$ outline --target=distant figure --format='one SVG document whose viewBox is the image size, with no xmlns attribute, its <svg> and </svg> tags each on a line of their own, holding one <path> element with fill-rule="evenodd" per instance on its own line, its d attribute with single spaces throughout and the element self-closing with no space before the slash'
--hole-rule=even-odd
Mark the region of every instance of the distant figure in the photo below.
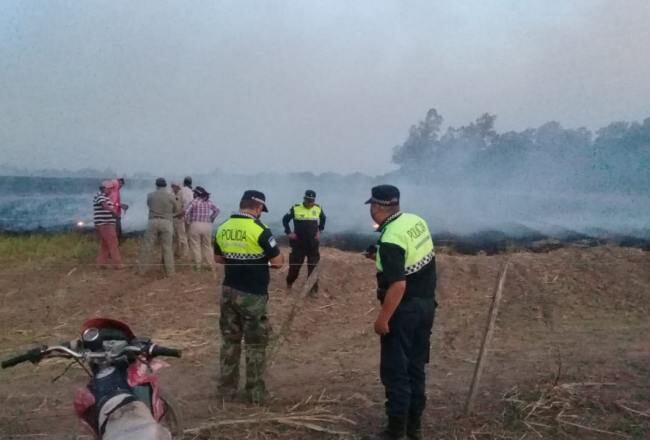
<svg viewBox="0 0 650 440">
<path fill-rule="evenodd" d="M 182 191 L 180 185 L 174 181 L 171 185 L 172 191 L 175 197 L 179 212 L 175 215 L 173 220 L 174 236 L 174 253 L 176 258 L 186 258 L 188 253 L 188 231 L 187 231 L 184 213 L 184 205 L 182 197 Z"/>
<path fill-rule="evenodd" d="M 121 177 L 121 178 L 114 179 L 106 182 L 109 186 L 110 194 L 110 198 L 117 212 L 116 227 L 118 242 L 122 242 L 122 217 L 126 212 L 128 208 L 128 204 L 122 204 L 120 190 L 125 184 L 125 179 Z"/>
<path fill-rule="evenodd" d="M 310 275 L 319 263 L 320 257 L 319 246 L 320 234 L 325 228 L 326 217 L 322 208 L 315 203 L 316 193 L 312 190 L 306 190 L 302 203 L 295 204 L 283 218 L 283 225 L 290 242 L 291 252 L 289 258 L 289 270 L 286 280 L 287 286 L 289 290 L 297 278 L 305 258 L 307 258 L 308 275 Z M 313 296 L 318 290 L 318 282 L 310 291 Z M 290 228 L 290 223 L 293 219 L 294 233 Z"/>
<path fill-rule="evenodd" d="M 192 178 L 189 176 L 185 176 L 183 183 L 183 187 L 180 192 L 180 198 L 183 204 L 182 208 L 185 212 L 194 198 L 194 194 L 192 186 Z"/>
<path fill-rule="evenodd" d="M 165 178 L 158 178 L 155 183 L 157 189 L 147 195 L 147 204 L 149 209 L 148 222 L 147 228 L 145 233 L 144 242 L 140 257 L 140 264 L 139 273 L 145 273 L 152 258 L 152 253 L 155 245 L 158 241 L 161 246 L 165 271 L 168 276 L 174 274 L 173 235 L 173 217 L 180 211 L 173 194 L 167 190 L 167 184 Z"/>
<path fill-rule="evenodd" d="M 192 176 L 186 176 L 183 181 L 183 186 L 180 192 L 180 199 L 182 204 L 183 215 L 188 208 L 194 197 L 194 194 L 192 184 Z M 189 224 L 185 223 L 186 238 L 189 236 Z"/>
<path fill-rule="evenodd" d="M 111 192 L 111 183 L 105 180 L 99 188 L 99 192 L 94 196 L 93 203 L 93 218 L 97 236 L 99 240 L 99 248 L 96 260 L 97 266 L 101 268 L 111 267 L 122 270 L 123 266 L 119 251 L 116 230 L 116 221 L 118 217 L 117 210 L 110 198 Z"/>
<path fill-rule="evenodd" d="M 194 198 L 185 212 L 185 223 L 189 224 L 189 242 L 195 265 L 194 270 L 201 271 L 202 259 L 207 264 L 210 270 L 214 270 L 215 266 L 212 238 L 212 225 L 219 214 L 220 210 L 209 200 L 210 194 L 202 186 L 197 186 L 194 192 Z"/>
</svg>

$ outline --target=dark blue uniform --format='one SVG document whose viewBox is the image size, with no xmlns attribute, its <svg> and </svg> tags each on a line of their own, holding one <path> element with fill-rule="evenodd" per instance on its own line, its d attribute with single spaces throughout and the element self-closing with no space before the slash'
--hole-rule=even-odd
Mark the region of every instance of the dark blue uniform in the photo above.
<svg viewBox="0 0 650 440">
<path fill-rule="evenodd" d="M 386 391 L 386 412 L 389 417 L 421 416 L 426 403 L 425 386 L 425 365 L 429 362 L 430 340 L 436 305 L 435 299 L 436 277 L 435 257 L 416 272 L 407 275 L 405 269 L 405 250 L 396 244 L 382 243 L 380 238 L 379 257 L 382 261 L 383 271 L 377 274 L 379 299 L 383 302 L 383 297 L 390 284 L 399 281 L 406 281 L 406 289 L 402 300 L 389 322 L 390 332 L 380 338 L 381 352 L 380 375 Z M 395 219 L 390 219 L 380 228 L 384 228 Z"/>
</svg>

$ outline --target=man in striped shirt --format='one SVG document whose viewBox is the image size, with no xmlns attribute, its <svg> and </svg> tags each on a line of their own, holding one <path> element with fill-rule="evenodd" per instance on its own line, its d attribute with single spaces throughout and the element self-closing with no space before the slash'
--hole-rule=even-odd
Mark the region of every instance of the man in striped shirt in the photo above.
<svg viewBox="0 0 650 440">
<path fill-rule="evenodd" d="M 194 192 L 194 197 L 185 212 L 185 223 L 189 224 L 189 244 L 194 260 L 195 266 L 195 270 L 201 270 L 202 261 L 205 261 L 211 270 L 214 270 L 215 264 L 213 255 L 212 238 L 212 225 L 220 211 L 209 199 L 210 195 L 203 187 L 197 186 Z"/>
<path fill-rule="evenodd" d="M 99 268 L 104 268 L 111 267 L 122 270 L 123 266 L 118 246 L 118 241 L 116 229 L 116 221 L 118 214 L 116 209 L 110 198 L 110 182 L 104 182 L 100 187 L 98 192 L 93 199 L 93 215 L 94 223 L 99 243 L 99 248 L 96 262 Z"/>
</svg>

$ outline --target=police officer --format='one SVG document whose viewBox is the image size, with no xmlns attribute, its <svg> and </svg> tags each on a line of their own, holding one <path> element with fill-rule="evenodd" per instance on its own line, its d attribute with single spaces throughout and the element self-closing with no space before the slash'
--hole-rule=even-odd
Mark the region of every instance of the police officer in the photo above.
<svg viewBox="0 0 650 440">
<path fill-rule="evenodd" d="M 286 280 L 287 286 L 290 289 L 297 278 L 303 262 L 307 257 L 308 275 L 310 275 L 318 264 L 320 259 L 319 246 L 320 234 L 325 228 L 326 217 L 321 206 L 315 203 L 316 197 L 316 193 L 312 190 L 307 190 L 304 195 L 303 202 L 293 205 L 288 213 L 284 215 L 282 222 L 286 233 L 290 240 L 291 252 L 289 258 L 289 262 L 290 266 Z M 318 284 L 316 282 L 310 293 L 315 294 L 318 290 Z M 294 232 L 291 231 L 290 223 L 293 219 Z"/>
<path fill-rule="evenodd" d="M 373 253 L 369 251 L 368 256 L 376 259 L 378 288 L 377 293 L 381 308 L 373 328 L 380 337 L 381 352 L 380 361 L 380 377 L 385 388 L 386 398 L 387 427 L 380 434 L 366 438 L 390 440 L 407 438 L 413 440 L 422 440 L 421 418 L 425 405 L 425 366 L 429 360 L 430 338 L 436 305 L 435 298 L 436 274 L 434 246 L 426 221 L 417 215 L 400 212 L 400 194 L 397 187 L 390 185 L 382 185 L 372 188 L 372 197 L 365 203 L 370 205 L 370 215 L 378 226 L 379 238 Z"/>
<path fill-rule="evenodd" d="M 222 335 L 220 393 L 233 398 L 237 393 L 239 381 L 239 367 L 242 337 L 245 343 L 246 371 L 246 396 L 253 403 L 262 403 L 267 395 L 264 380 L 266 349 L 268 343 L 270 328 L 267 315 L 268 285 L 270 280 L 269 267 L 280 268 L 284 261 L 271 230 L 259 220 L 262 212 L 268 212 L 264 193 L 253 190 L 244 191 L 240 204 L 240 209 L 218 228 L 215 239 L 215 262 L 225 264 L 225 273 L 221 301 L 220 327 Z"/>
</svg>

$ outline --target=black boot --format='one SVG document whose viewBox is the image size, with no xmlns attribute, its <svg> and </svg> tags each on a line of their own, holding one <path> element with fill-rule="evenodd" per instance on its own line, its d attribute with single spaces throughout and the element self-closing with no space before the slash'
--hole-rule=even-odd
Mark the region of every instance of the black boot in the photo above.
<svg viewBox="0 0 650 440">
<path fill-rule="evenodd" d="M 404 417 L 388 416 L 388 423 L 385 429 L 379 433 L 375 434 L 369 435 L 362 437 L 363 440 L 401 440 L 405 439 L 406 429 L 406 418 Z"/>
<path fill-rule="evenodd" d="M 409 414 L 407 422 L 406 432 L 408 440 L 423 440 L 422 433 L 421 418 L 421 414 Z"/>
</svg>

